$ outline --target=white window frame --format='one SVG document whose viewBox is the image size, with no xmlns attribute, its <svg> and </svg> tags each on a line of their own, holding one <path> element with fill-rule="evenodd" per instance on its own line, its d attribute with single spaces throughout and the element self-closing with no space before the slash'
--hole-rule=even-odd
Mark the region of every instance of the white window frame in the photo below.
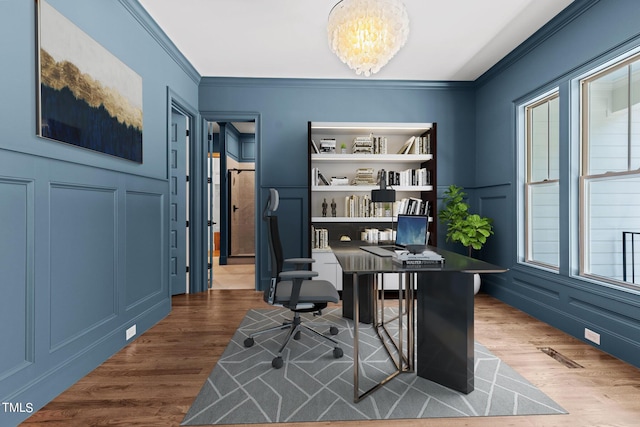
<svg viewBox="0 0 640 427">
<path fill-rule="evenodd" d="M 560 266 L 546 263 L 532 259 L 532 253 L 530 233 L 530 190 L 531 186 L 547 185 L 553 183 L 559 183 L 559 178 L 535 183 L 530 180 L 531 174 L 531 147 L 530 143 L 531 131 L 529 124 L 529 111 L 535 107 L 560 97 L 560 88 L 556 87 L 536 97 L 521 103 L 518 108 L 518 190 L 519 194 L 518 201 L 518 261 L 526 265 L 553 272 L 559 273 Z"/>
<path fill-rule="evenodd" d="M 590 273 L 587 269 L 590 261 L 588 248 L 589 240 L 589 228 L 587 189 L 591 183 L 632 176 L 640 177 L 640 169 L 615 171 L 611 172 L 589 174 L 589 117 L 587 89 L 587 84 L 605 75 L 636 62 L 640 62 L 640 47 L 625 54 L 617 57 L 575 79 L 572 88 L 578 92 L 579 106 L 579 129 L 578 136 L 580 152 L 579 160 L 579 166 L 577 176 L 579 184 L 578 217 L 579 216 L 577 237 L 579 250 L 579 264 L 576 273 L 579 277 L 597 283 L 610 286 L 621 287 L 640 291 L 640 285 L 627 282 L 610 277 Z"/>
</svg>

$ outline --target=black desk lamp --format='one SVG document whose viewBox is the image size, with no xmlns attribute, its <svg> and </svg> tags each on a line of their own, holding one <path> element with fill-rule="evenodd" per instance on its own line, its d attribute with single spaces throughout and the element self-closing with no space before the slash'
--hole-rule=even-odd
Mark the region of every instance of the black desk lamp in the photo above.
<svg viewBox="0 0 640 427">
<path fill-rule="evenodd" d="M 380 188 L 371 191 L 371 198 L 372 202 L 391 203 L 396 202 L 396 191 L 393 189 L 387 189 L 387 182 L 386 171 L 382 168 L 379 173 L 379 179 L 378 183 Z"/>
</svg>

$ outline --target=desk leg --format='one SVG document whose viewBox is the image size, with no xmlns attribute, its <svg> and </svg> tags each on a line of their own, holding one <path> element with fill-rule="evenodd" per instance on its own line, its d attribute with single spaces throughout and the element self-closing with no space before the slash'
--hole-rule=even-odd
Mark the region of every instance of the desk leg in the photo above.
<svg viewBox="0 0 640 427">
<path fill-rule="evenodd" d="M 470 393 L 474 388 L 474 326 L 473 275 L 456 272 L 421 272 L 419 276 L 417 303 L 417 375 L 464 393 Z"/>
<path fill-rule="evenodd" d="M 359 360 L 359 321 L 354 320 L 354 336 L 353 353 L 354 375 L 354 402 L 357 403 L 403 372 L 413 372 L 414 367 L 413 362 L 414 337 L 413 324 L 413 280 L 404 291 L 406 295 L 406 307 L 408 320 L 407 331 L 408 348 L 406 357 L 404 354 L 403 321 L 403 286 L 400 287 L 398 324 L 399 328 L 399 336 L 397 342 L 385 327 L 386 320 L 383 311 L 378 320 L 377 309 L 377 280 L 370 281 L 368 275 L 363 283 L 366 287 L 365 295 L 373 295 L 375 302 L 367 301 L 367 305 L 371 305 L 376 310 L 373 314 L 373 326 L 377 335 L 396 367 L 395 371 L 363 393 L 360 393 L 359 376 L 360 365 Z M 353 296 L 352 305 L 353 319 L 361 319 L 360 282 L 363 277 L 353 274 L 351 295 Z M 390 349 L 385 341 L 388 337 L 395 349 Z M 381 330 L 386 334 L 386 338 L 381 336 Z M 382 308 L 384 311 L 384 299 L 382 299 Z M 393 354 L 397 353 L 397 361 Z M 403 280 L 405 288 L 407 282 Z"/>
<path fill-rule="evenodd" d="M 353 287 L 352 291 L 353 297 L 353 302 L 354 335 L 353 352 L 354 374 L 354 402 L 358 403 L 361 397 L 359 390 L 359 314 L 359 292 L 358 275 L 353 273 Z"/>
<path fill-rule="evenodd" d="M 375 300 L 374 281 L 375 275 L 371 274 L 360 276 L 357 281 L 355 278 L 356 275 L 343 273 L 343 288 L 342 293 L 343 309 L 343 317 L 350 319 L 355 319 L 353 312 L 354 300 L 354 292 L 353 288 L 358 282 L 359 301 L 358 299 L 359 309 L 359 316 L 360 322 L 370 324 L 375 322 L 375 308 L 373 302 Z"/>
</svg>

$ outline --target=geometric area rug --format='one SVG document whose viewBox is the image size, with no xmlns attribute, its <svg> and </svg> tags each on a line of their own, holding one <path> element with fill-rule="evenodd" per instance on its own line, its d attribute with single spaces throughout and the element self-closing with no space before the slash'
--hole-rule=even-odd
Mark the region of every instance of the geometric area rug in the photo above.
<svg viewBox="0 0 640 427">
<path fill-rule="evenodd" d="M 283 354 L 284 366 L 280 369 L 271 368 L 271 361 L 276 355 L 285 332 L 276 332 L 256 337 L 254 346 L 245 349 L 243 341 L 251 332 L 280 324 L 288 317 L 288 310 L 275 308 L 271 309 L 250 309 L 184 418 L 182 425 L 196 425 L 340 421 L 380 419 L 410 419 L 455 417 L 566 414 L 564 409 L 480 344 L 475 342 L 475 390 L 467 395 L 422 378 L 413 373 L 402 373 L 358 403 L 353 403 L 353 333 L 351 320 L 343 318 L 341 308 L 324 309 L 322 316 L 314 319 L 309 315 L 303 315 L 303 320 L 327 324 L 326 328 L 318 330 L 326 334 L 329 324 L 338 326 L 340 333 L 332 337 L 339 342 L 345 356 L 334 360 L 331 345 L 325 340 L 303 331 L 301 340 L 292 340 Z M 366 390 L 392 372 L 392 366 L 373 329 L 368 325 L 360 324 L 361 390 Z"/>
</svg>

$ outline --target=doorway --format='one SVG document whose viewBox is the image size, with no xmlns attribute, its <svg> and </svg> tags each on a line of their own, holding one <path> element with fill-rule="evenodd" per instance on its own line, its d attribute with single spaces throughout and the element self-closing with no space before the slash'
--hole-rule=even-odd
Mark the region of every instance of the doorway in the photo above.
<svg viewBox="0 0 640 427">
<path fill-rule="evenodd" d="M 230 243 L 230 257 L 236 258 L 238 257 L 251 258 L 250 262 L 255 263 L 255 205 L 254 201 L 255 197 L 255 169 L 232 169 L 228 171 L 228 183 L 230 187 L 229 193 L 230 219 L 229 235 Z"/>
<path fill-rule="evenodd" d="M 210 212 L 209 251 L 208 256 L 212 270 L 210 276 L 209 289 L 256 289 L 255 226 L 256 221 L 255 212 L 256 177 L 255 170 L 255 120 L 237 121 L 214 121 L 210 119 L 207 123 L 209 146 L 209 202 Z"/>
</svg>

